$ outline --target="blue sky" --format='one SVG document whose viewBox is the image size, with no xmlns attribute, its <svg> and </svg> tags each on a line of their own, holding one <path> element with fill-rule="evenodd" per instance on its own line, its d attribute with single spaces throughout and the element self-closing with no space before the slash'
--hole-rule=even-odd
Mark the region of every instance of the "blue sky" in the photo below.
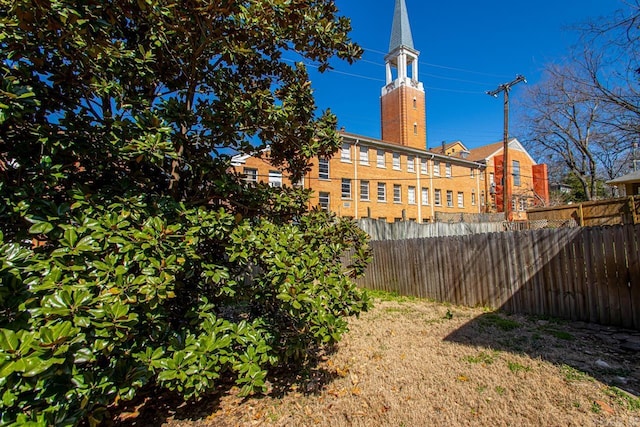
<svg viewBox="0 0 640 427">
<path fill-rule="evenodd" d="M 426 89 L 427 107 L 427 140 L 429 148 L 459 139 L 470 148 L 501 141 L 503 132 L 503 108 L 502 95 L 497 99 L 484 93 L 514 79 L 517 74 L 523 74 L 531 85 L 540 80 L 542 67 L 547 63 L 561 60 L 578 38 L 572 27 L 587 20 L 610 16 L 625 5 L 623 0 L 539 0 L 532 2 L 497 0 L 458 0 L 440 1 L 406 0 L 415 48 L 420 51 L 419 64 L 419 77 Z M 352 66 L 337 60 L 332 62 L 336 70 L 319 74 L 310 67 L 311 77 L 319 109 L 331 108 L 347 131 L 376 138 L 380 138 L 380 117 L 379 98 L 385 75 L 384 56 L 388 49 L 395 0 L 336 0 L 340 13 L 352 19 L 352 38 L 366 50 L 361 60 Z M 517 129 L 517 99 L 521 84 L 513 87 L 510 98 L 512 110 L 510 130 Z"/>
</svg>

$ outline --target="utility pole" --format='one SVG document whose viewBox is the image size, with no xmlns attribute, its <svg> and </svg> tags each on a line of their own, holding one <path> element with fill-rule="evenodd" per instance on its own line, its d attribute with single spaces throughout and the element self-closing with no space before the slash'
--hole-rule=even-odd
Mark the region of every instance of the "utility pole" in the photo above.
<svg viewBox="0 0 640 427">
<path fill-rule="evenodd" d="M 527 83 L 525 77 L 521 75 L 517 75 L 515 79 L 510 82 L 499 85 L 497 89 L 485 92 L 489 95 L 497 98 L 497 96 L 500 92 L 504 92 L 504 122 L 503 145 L 503 175 L 502 179 L 503 183 L 503 208 L 506 221 L 511 221 L 512 217 L 511 212 L 511 200 L 512 196 L 508 146 L 509 144 L 508 138 L 509 136 L 509 92 L 511 87 L 521 82 Z"/>
</svg>

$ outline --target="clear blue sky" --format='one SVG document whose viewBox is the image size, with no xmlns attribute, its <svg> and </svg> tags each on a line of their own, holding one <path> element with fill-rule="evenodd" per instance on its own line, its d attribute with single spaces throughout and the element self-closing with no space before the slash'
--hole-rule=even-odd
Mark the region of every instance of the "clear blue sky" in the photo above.
<svg viewBox="0 0 640 427">
<path fill-rule="evenodd" d="M 501 141 L 503 132 L 503 110 L 502 95 L 497 99 L 484 93 L 512 80 L 518 74 L 524 74 L 530 84 L 534 84 L 541 78 L 541 70 L 546 63 L 559 61 L 577 39 L 577 33 L 570 28 L 587 20 L 612 15 L 615 10 L 625 7 L 623 0 L 539 0 L 532 2 L 497 0 L 450 0 L 440 1 L 406 0 L 415 48 L 420 51 L 419 64 L 419 77 L 426 89 L 428 146 L 434 147 L 445 141 L 461 140 L 470 148 Z M 365 49 L 362 60 L 351 66 L 341 61 L 332 61 L 336 70 L 320 74 L 309 68 L 319 109 L 331 108 L 347 131 L 376 138 L 380 138 L 380 119 L 379 96 L 385 79 L 384 56 L 388 50 L 394 6 L 394 0 L 335 0 L 342 14 L 352 19 L 352 38 Z M 517 98 L 521 84 L 511 90 L 513 112 L 510 122 L 511 131 L 517 127 Z"/>
</svg>

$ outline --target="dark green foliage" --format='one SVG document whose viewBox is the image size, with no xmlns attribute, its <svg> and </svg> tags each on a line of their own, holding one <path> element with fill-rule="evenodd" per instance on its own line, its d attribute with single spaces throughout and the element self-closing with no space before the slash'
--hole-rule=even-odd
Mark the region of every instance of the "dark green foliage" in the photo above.
<svg viewBox="0 0 640 427">
<path fill-rule="evenodd" d="M 131 399 L 141 390 L 157 386 L 178 392 L 186 399 L 196 399 L 215 389 L 222 379 L 233 378 L 245 394 L 263 391 L 271 367 L 304 360 L 315 348 L 337 342 L 348 327 L 345 318 L 367 309 L 368 300 L 351 279 L 362 274 L 369 257 L 366 236 L 352 223 L 318 211 L 307 212 L 308 191 L 247 184 L 229 171 L 229 153 L 270 147 L 272 161 L 298 177 L 306 171 L 310 156 L 331 154 L 340 144 L 335 117 L 328 111 L 317 117 L 305 68 L 282 60 L 287 50 L 326 66 L 333 55 L 351 61 L 360 51 L 348 40 L 349 21 L 338 17 L 332 1 L 179 2 L 150 0 L 128 1 L 53 1 L 0 0 L 0 418 L 0 425 L 73 425 L 83 421 L 98 424 L 118 402 Z M 346 253 L 353 253 L 351 265 L 342 265 Z"/>
</svg>

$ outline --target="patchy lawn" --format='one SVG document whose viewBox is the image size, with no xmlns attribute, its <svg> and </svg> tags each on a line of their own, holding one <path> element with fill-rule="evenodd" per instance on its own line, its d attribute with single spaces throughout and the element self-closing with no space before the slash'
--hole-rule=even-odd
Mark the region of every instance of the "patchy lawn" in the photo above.
<svg viewBox="0 0 640 427">
<path fill-rule="evenodd" d="M 484 310 L 449 306 L 417 299 L 398 298 L 376 293 L 375 307 L 360 318 L 351 320 L 351 329 L 333 353 L 324 356 L 314 368 L 293 378 L 278 381 L 267 396 L 240 399 L 233 388 L 199 404 L 171 407 L 170 402 L 141 407 L 139 414 L 129 414 L 128 425 L 160 425 L 171 427 L 272 425 L 277 426 L 409 426 L 432 425 L 465 426 L 621 426 L 640 425 L 640 355 L 632 346 L 640 344 L 640 333 L 579 323 L 505 315 Z"/>
</svg>

